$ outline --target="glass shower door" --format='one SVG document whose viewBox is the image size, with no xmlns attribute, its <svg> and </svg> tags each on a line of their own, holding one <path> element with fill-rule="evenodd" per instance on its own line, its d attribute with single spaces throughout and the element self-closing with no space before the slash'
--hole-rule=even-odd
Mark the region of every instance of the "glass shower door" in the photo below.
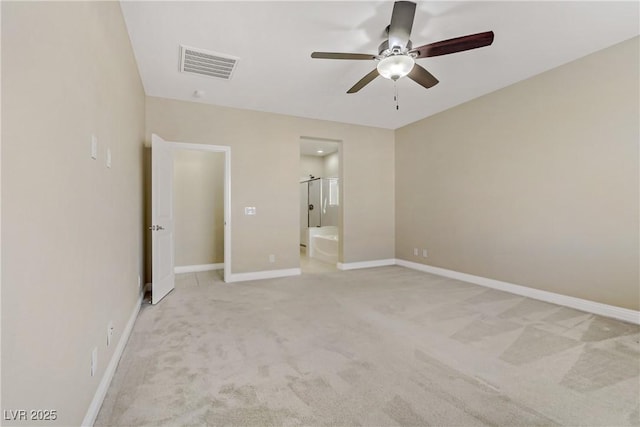
<svg viewBox="0 0 640 427">
<path fill-rule="evenodd" d="M 338 190 L 338 178 L 322 178 L 322 189 L 321 194 L 322 198 L 321 217 L 321 226 L 338 226 L 338 201 L 339 197 Z"/>
</svg>

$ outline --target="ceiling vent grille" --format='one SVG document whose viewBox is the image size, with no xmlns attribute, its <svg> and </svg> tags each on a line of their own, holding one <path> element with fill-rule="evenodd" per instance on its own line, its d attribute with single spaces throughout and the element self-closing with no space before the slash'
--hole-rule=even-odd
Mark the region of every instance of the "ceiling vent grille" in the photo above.
<svg viewBox="0 0 640 427">
<path fill-rule="evenodd" d="M 195 74 L 227 80 L 230 79 L 235 68 L 239 58 L 204 50 L 184 46 L 180 46 L 181 55 L 180 58 L 180 71 Z"/>
</svg>

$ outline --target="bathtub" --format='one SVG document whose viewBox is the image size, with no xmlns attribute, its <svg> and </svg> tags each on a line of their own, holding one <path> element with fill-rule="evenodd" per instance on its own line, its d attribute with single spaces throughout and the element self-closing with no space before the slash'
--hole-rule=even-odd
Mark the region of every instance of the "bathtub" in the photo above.
<svg viewBox="0 0 640 427">
<path fill-rule="evenodd" d="M 309 258 L 314 258 L 321 261 L 334 264 L 338 263 L 338 248 L 339 240 L 337 227 L 333 226 L 328 226 L 324 227 L 315 227 L 309 228 L 308 251 Z"/>
</svg>

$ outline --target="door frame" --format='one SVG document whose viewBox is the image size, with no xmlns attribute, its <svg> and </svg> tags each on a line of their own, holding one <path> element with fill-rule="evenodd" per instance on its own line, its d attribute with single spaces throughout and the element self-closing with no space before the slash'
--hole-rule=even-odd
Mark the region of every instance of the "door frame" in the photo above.
<svg viewBox="0 0 640 427">
<path fill-rule="evenodd" d="M 231 200 L 231 146 L 227 146 L 175 142 L 168 142 L 172 151 L 181 150 L 185 150 L 209 152 L 220 152 L 224 153 L 225 160 L 224 181 L 224 230 L 223 234 L 224 246 L 224 281 L 228 283 L 231 282 L 231 218 L 230 214 Z"/>
</svg>

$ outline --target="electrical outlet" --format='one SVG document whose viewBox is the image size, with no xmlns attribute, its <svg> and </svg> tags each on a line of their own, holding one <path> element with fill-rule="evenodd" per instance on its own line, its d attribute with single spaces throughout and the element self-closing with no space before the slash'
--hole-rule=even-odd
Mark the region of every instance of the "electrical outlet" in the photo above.
<svg viewBox="0 0 640 427">
<path fill-rule="evenodd" d="M 423 249 L 422 252 L 422 256 L 426 258 L 427 256 L 428 258 L 428 254 L 427 249 Z"/>
<path fill-rule="evenodd" d="M 269 257 L 269 261 L 270 263 L 274 263 L 276 258 L 274 254 L 270 254 Z"/>
<path fill-rule="evenodd" d="M 418 256 L 419 255 L 419 251 L 418 248 L 414 248 L 413 251 L 414 256 Z"/>
<path fill-rule="evenodd" d="M 111 343 L 113 335 L 114 329 L 113 321 L 110 321 L 107 327 L 107 347 L 109 347 Z"/>
<path fill-rule="evenodd" d="M 98 354 L 98 350 L 95 346 L 91 354 L 91 366 L 90 375 L 94 377 L 97 370 Z"/>
</svg>

